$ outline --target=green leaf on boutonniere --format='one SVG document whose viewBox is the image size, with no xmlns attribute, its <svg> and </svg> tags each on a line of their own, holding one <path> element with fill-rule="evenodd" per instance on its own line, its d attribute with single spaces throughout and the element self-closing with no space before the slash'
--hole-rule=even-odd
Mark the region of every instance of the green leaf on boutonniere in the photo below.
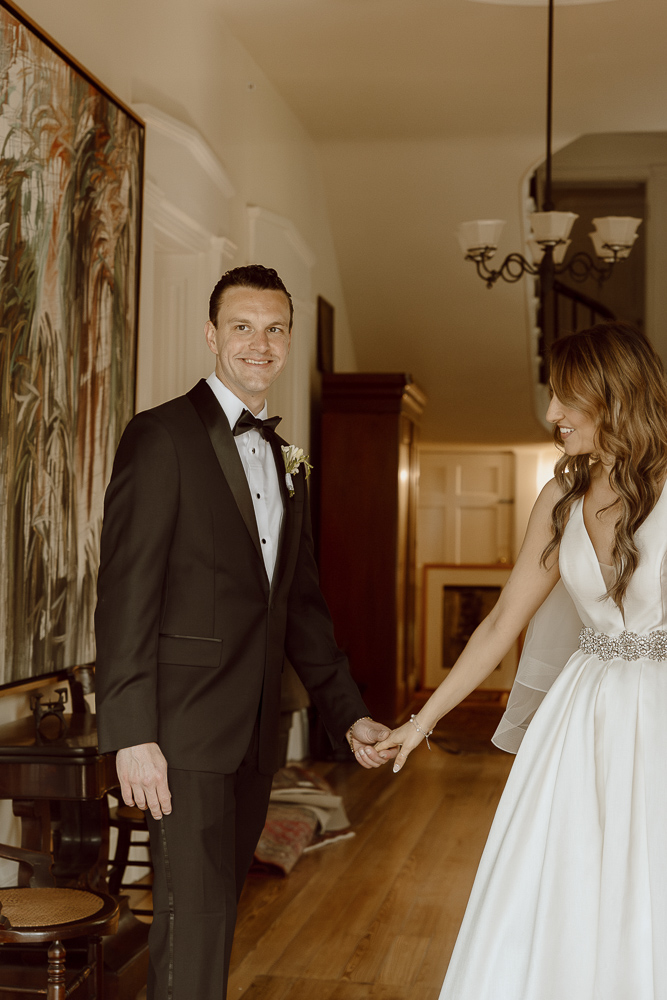
<svg viewBox="0 0 667 1000">
<path fill-rule="evenodd" d="M 309 456 L 304 454 L 303 450 L 294 445 L 282 445 L 281 448 L 285 465 L 286 474 L 285 478 L 290 497 L 294 496 L 294 488 L 292 476 L 299 473 L 301 465 L 305 472 L 305 477 L 307 480 L 313 468 L 309 461 Z"/>
</svg>

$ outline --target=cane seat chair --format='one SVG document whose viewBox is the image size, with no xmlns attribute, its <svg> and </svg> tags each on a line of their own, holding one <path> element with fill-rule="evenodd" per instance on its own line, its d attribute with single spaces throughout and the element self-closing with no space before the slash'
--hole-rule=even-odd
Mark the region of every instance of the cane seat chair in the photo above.
<svg viewBox="0 0 667 1000">
<path fill-rule="evenodd" d="M 0 888 L 0 965 L 3 944 L 24 945 L 48 944 L 48 965 L 44 987 L 27 988 L 21 984 L 4 985 L 0 980 L 0 1000 L 3 992 L 46 996 L 47 1000 L 65 1000 L 87 980 L 88 997 L 103 1000 L 103 975 L 102 936 L 115 933 L 118 925 L 119 909 L 117 901 L 110 896 L 88 890 L 56 887 L 51 871 L 52 857 L 48 854 L 0 844 L 0 857 L 20 862 L 31 870 L 28 887 Z M 66 969 L 66 950 L 62 942 L 74 938 L 82 938 L 87 940 L 87 964 L 73 975 L 68 975 Z"/>
</svg>

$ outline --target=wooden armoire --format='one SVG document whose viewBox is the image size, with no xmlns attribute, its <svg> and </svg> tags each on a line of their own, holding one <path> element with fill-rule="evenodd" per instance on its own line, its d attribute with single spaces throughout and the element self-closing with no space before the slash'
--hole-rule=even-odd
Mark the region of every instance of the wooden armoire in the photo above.
<svg viewBox="0 0 667 1000">
<path fill-rule="evenodd" d="M 349 657 L 352 674 L 374 718 L 392 725 L 405 717 L 411 704 L 416 681 L 414 640 L 415 624 L 415 554 L 418 471 L 417 439 L 419 422 L 426 398 L 407 374 L 324 374 L 322 384 L 321 417 L 320 567 L 321 585 L 332 614 L 338 643 Z"/>
</svg>

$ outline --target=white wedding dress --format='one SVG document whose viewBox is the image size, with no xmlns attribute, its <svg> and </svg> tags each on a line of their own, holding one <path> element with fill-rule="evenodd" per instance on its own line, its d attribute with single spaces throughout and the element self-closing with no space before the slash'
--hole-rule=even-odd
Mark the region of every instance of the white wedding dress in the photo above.
<svg viewBox="0 0 667 1000">
<path fill-rule="evenodd" d="M 641 559 L 626 593 L 624 616 L 611 599 L 599 600 L 606 590 L 603 572 L 584 524 L 581 499 L 574 506 L 560 546 L 561 582 L 533 621 L 517 683 L 496 738 L 498 744 L 515 750 L 524 729 L 525 735 L 494 819 L 439 1000 L 667 1000 L 667 636 L 659 630 L 667 629 L 667 489 L 635 536 Z M 578 634 L 582 624 L 600 635 L 588 634 L 588 652 L 579 649 Z M 529 727 L 526 721 L 541 700 Z"/>
</svg>

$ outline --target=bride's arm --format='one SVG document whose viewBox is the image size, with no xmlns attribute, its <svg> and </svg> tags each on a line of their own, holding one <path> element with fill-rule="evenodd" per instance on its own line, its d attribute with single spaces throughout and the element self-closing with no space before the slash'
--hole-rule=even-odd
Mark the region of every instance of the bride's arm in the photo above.
<svg viewBox="0 0 667 1000">
<path fill-rule="evenodd" d="M 551 512 L 561 493 L 554 479 L 543 489 L 533 508 L 524 541 L 514 568 L 494 608 L 476 629 L 448 675 L 422 707 L 415 720 L 422 733 L 411 721 L 393 731 L 389 737 L 375 746 L 378 751 L 401 745 L 401 750 L 394 763 L 394 771 L 400 770 L 409 754 L 423 740 L 423 733 L 432 730 L 438 721 L 476 688 L 499 664 L 519 635 L 559 580 L 558 551 L 550 555 L 548 569 L 541 565 L 541 555 L 552 537 Z"/>
</svg>

